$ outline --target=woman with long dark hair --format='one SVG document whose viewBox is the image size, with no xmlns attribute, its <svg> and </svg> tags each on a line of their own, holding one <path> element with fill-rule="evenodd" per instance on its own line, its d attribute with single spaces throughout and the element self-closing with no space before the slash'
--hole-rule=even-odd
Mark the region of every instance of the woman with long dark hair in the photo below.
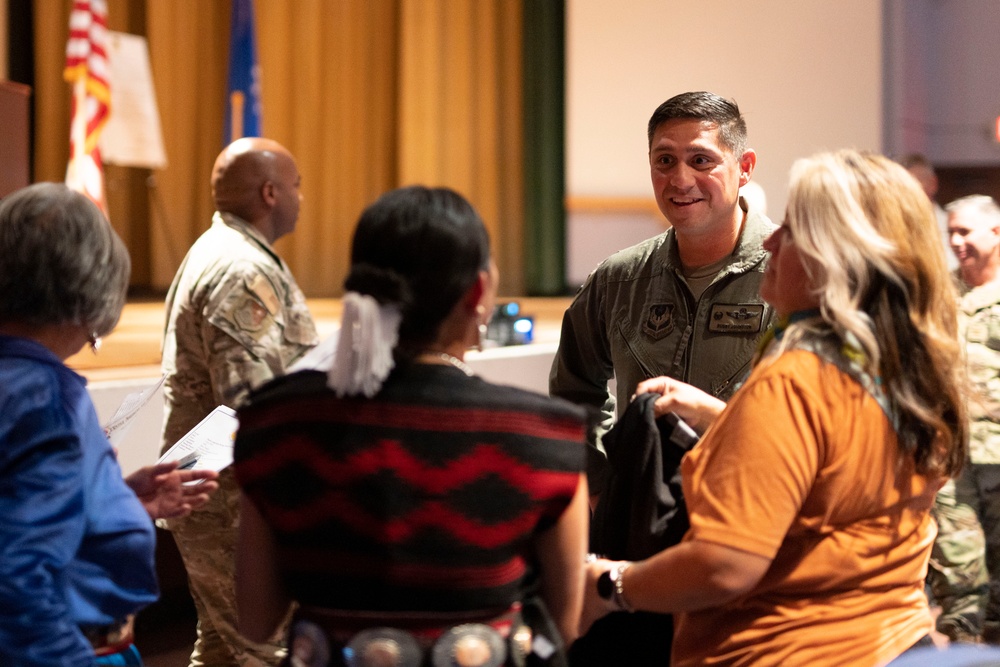
<svg viewBox="0 0 1000 667">
<path fill-rule="evenodd" d="M 476 345 L 494 306 L 498 276 L 483 223 L 468 201 L 449 189 L 414 186 L 389 192 L 363 212 L 354 235 L 341 332 L 330 372 L 302 371 L 264 386 L 241 412 L 235 452 L 236 474 L 244 492 L 238 568 L 238 600 L 242 630 L 254 639 L 273 633 L 294 599 L 299 604 L 288 645 L 303 647 L 291 664 L 341 665 L 388 664 L 560 664 L 563 646 L 575 638 L 582 598 L 582 566 L 586 544 L 587 490 L 583 475 L 585 420 L 581 410 L 564 402 L 483 381 L 464 362 L 465 351 Z M 315 647 L 317 627 L 327 645 Z"/>
</svg>

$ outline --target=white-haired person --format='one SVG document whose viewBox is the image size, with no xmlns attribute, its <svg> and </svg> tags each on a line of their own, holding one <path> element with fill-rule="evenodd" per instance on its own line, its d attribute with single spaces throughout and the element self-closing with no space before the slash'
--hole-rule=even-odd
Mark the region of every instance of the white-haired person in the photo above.
<svg viewBox="0 0 1000 667">
<path fill-rule="evenodd" d="M 583 625 L 606 613 L 637 609 L 677 614 L 672 663 L 675 667 L 699 665 L 883 665 L 916 645 L 929 644 L 933 623 L 923 585 L 935 530 L 930 513 L 936 491 L 964 463 L 967 441 L 963 366 L 957 335 L 956 293 L 948 275 L 930 203 L 913 178 L 888 158 L 847 150 L 799 160 L 793 167 L 785 220 L 764 246 L 771 254 L 760 292 L 782 318 L 773 335 L 762 345 L 752 374 L 727 405 L 666 377 L 648 380 L 637 390 L 658 392 L 657 412 L 674 411 L 706 432 L 682 463 L 683 485 L 691 526 L 682 543 L 638 563 L 599 560 L 589 565 Z"/>
<path fill-rule="evenodd" d="M 98 421 L 83 378 L 64 365 L 66 359 L 114 329 L 125 301 L 130 264 L 125 247 L 99 209 L 90 200 L 58 183 L 40 183 L 15 192 L 0 202 L 0 665 L 33 666 L 142 665 L 131 631 L 133 615 L 158 597 L 154 563 L 155 535 L 151 518 L 183 516 L 207 501 L 217 482 L 185 487 L 184 482 L 216 477 L 213 471 L 176 471 L 176 463 L 143 467 L 124 480 L 114 452 Z"/>
</svg>

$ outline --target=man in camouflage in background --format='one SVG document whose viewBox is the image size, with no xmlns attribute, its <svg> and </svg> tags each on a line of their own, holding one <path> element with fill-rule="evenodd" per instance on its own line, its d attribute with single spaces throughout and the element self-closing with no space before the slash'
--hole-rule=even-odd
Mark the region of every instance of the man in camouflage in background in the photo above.
<svg viewBox="0 0 1000 667">
<path fill-rule="evenodd" d="M 163 360 L 165 408 L 163 447 L 165 452 L 221 403 L 235 409 L 252 389 L 281 374 L 319 341 L 303 295 L 289 270 L 273 248 L 273 242 L 294 229 L 300 209 L 300 178 L 293 156 L 277 142 L 259 138 L 243 138 L 232 143 L 217 158 L 210 181 L 216 210 L 211 227 L 195 242 L 182 263 L 167 296 Z M 257 667 L 277 664 L 283 654 L 279 633 L 268 645 L 252 643 L 238 633 L 234 586 L 234 557 L 238 528 L 239 493 L 230 468 L 219 476 L 220 488 L 203 510 L 187 518 L 168 522 L 185 565 L 198 616 L 197 636 L 190 665 Z"/>
<path fill-rule="evenodd" d="M 939 523 L 939 533 L 932 555 L 929 580 L 933 594 L 942 608 L 937 628 L 956 641 L 981 641 L 1000 645 L 1000 208 L 991 197 L 971 196 L 954 201 L 947 207 L 949 243 L 958 260 L 963 292 L 960 305 L 961 331 L 966 348 L 971 392 L 969 400 L 970 432 L 969 460 L 960 477 L 940 492 L 934 510 Z"/>
</svg>

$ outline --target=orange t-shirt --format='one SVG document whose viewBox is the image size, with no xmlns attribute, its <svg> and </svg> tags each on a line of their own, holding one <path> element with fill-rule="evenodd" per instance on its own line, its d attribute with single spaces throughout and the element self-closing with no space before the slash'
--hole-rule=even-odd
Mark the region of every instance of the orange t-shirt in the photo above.
<svg viewBox="0 0 1000 667">
<path fill-rule="evenodd" d="M 685 537 L 719 544 L 774 559 L 772 565 L 752 592 L 722 607 L 677 615 L 673 654 L 674 667 L 701 665 L 863 666 L 887 663 L 933 629 L 923 583 L 935 531 L 929 512 L 942 479 L 930 480 L 916 473 L 912 457 L 900 457 L 896 432 L 878 403 L 857 381 L 811 352 L 794 349 L 761 364 L 683 463 L 683 485 L 692 527 Z"/>
</svg>

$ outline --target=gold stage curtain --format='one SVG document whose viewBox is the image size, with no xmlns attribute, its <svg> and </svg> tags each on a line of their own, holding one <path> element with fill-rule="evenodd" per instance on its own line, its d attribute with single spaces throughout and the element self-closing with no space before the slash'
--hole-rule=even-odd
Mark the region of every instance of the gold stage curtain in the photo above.
<svg viewBox="0 0 1000 667">
<path fill-rule="evenodd" d="M 402 0 L 401 37 L 399 176 L 401 184 L 418 182 L 450 186 L 466 195 L 479 211 L 489 230 L 501 275 L 501 289 L 504 294 L 524 294 L 523 266 L 524 210 L 521 63 L 521 2 L 498 0 Z"/>
<path fill-rule="evenodd" d="M 277 244 L 309 297 L 340 296 L 347 268 L 352 227 L 362 209 L 384 191 L 402 184 L 449 185 L 471 199 L 489 228 L 501 274 L 502 294 L 520 294 L 523 289 L 523 218 L 521 50 L 522 0 L 256 0 L 254 5 L 262 80 L 263 133 L 287 146 L 299 162 L 304 200 L 297 231 Z M 168 286 L 188 247 L 208 225 L 213 208 L 209 188 L 210 167 L 221 148 L 228 56 L 230 3 L 223 0 L 109 0 L 110 29 L 147 35 L 168 164 L 147 178 L 124 177 L 125 187 L 107 189 L 112 221 L 131 247 L 136 277 L 148 276 L 148 285 L 159 290 Z M 35 180 L 62 180 L 68 155 L 69 89 L 61 77 L 71 1 L 35 0 L 36 100 Z M 146 213 L 146 221 L 115 219 Z M 146 235 L 127 232 L 144 223 Z"/>
</svg>

